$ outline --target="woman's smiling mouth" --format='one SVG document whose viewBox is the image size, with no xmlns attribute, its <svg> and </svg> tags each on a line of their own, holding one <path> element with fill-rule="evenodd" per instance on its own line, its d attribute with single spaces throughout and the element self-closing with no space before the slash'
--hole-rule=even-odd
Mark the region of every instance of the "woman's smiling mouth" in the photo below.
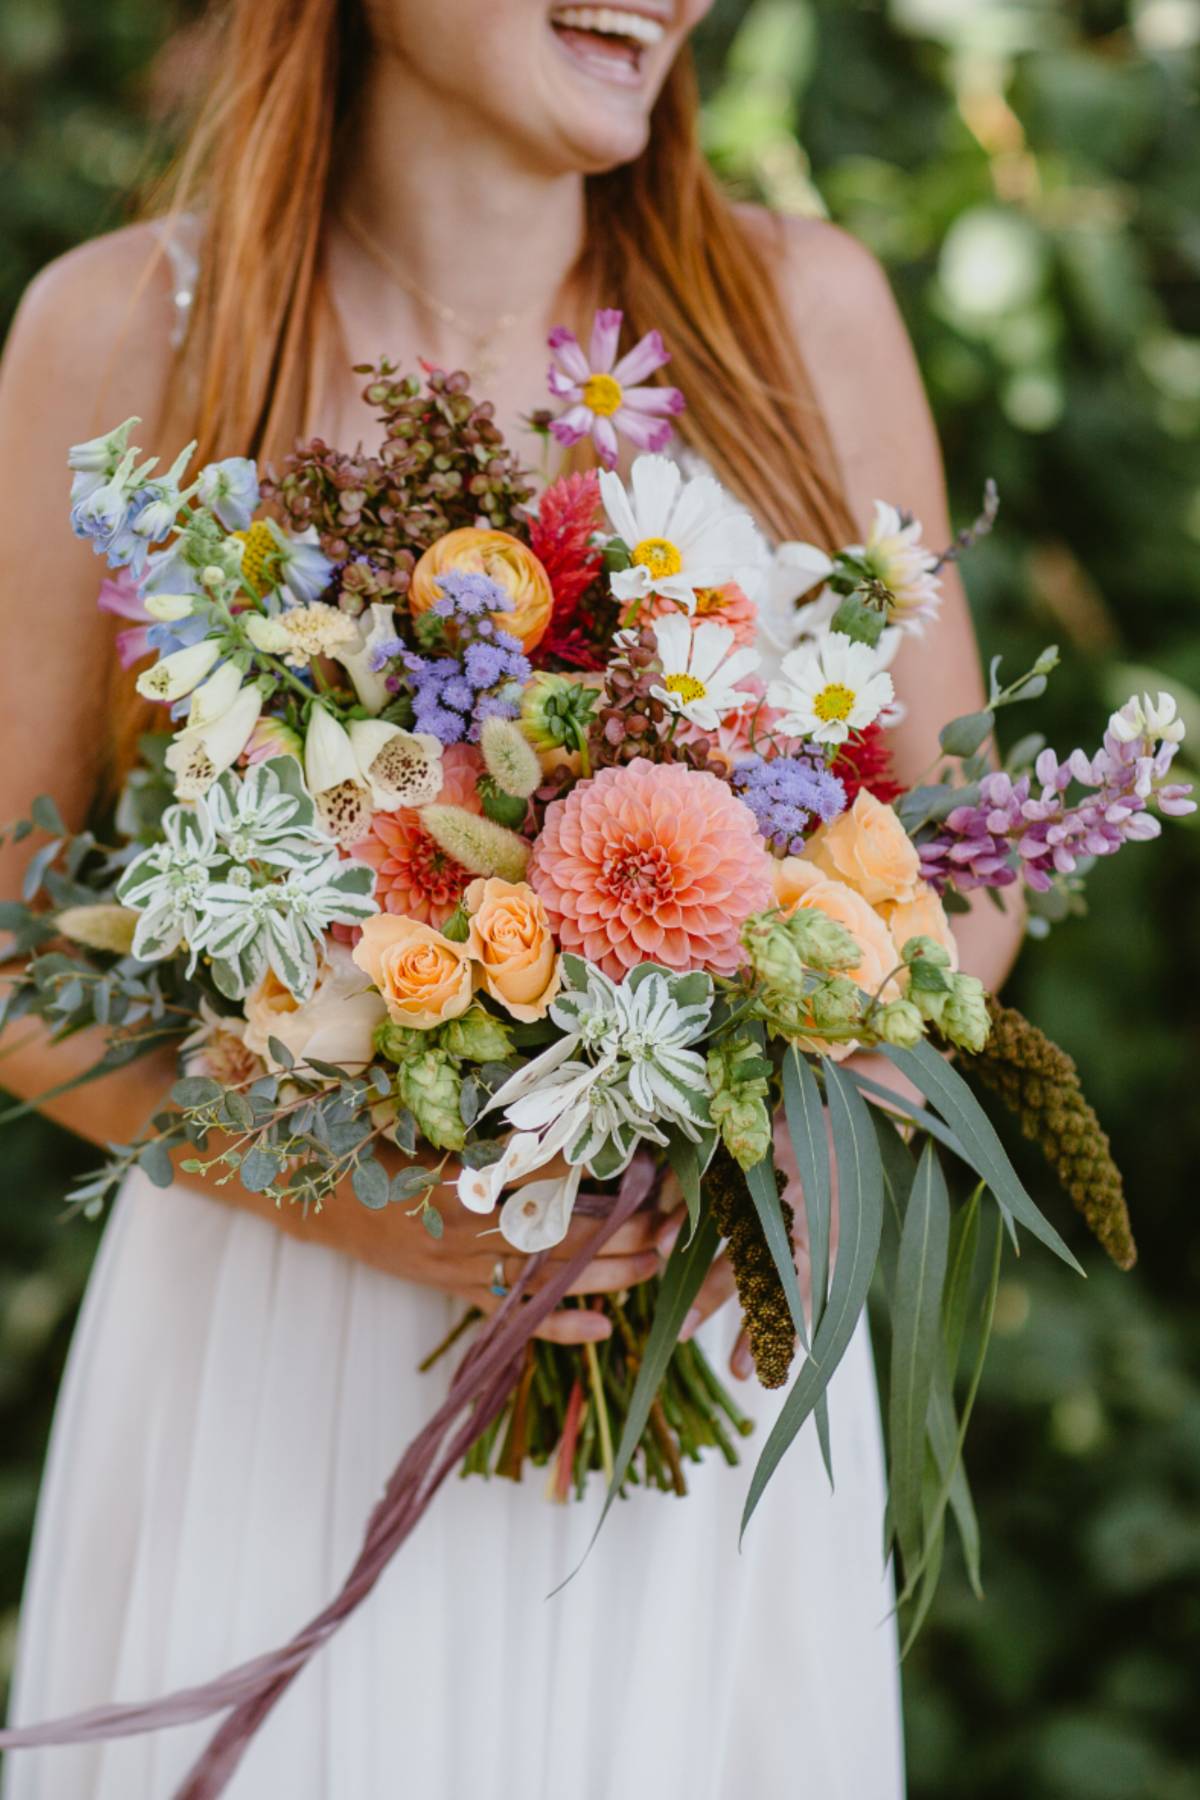
<svg viewBox="0 0 1200 1800">
<path fill-rule="evenodd" d="M 656 46 L 666 35 L 667 20 L 657 13 L 623 6 L 588 6 L 566 5 L 553 8 L 549 21 L 560 46 L 583 73 L 622 86 L 638 86 L 642 76 L 642 61 L 645 51 Z"/>
</svg>

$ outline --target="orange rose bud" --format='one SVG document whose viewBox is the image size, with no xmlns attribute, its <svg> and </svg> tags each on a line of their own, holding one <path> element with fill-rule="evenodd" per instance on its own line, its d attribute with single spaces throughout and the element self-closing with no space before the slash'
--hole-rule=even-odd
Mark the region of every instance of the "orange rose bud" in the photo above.
<svg viewBox="0 0 1200 1800">
<path fill-rule="evenodd" d="M 466 946 L 449 941 L 431 926 L 404 916 L 382 913 L 367 919 L 353 954 L 354 962 L 368 975 L 382 995 L 390 1018 L 397 1024 L 416 1029 L 430 1029 L 462 1014 L 472 1002 L 473 972 Z"/>
<path fill-rule="evenodd" d="M 513 610 L 492 615 L 497 626 L 519 639 L 526 654 L 539 643 L 550 623 L 554 597 L 546 570 L 530 549 L 517 538 L 500 530 L 467 527 L 448 532 L 424 553 L 413 571 L 408 599 L 411 615 L 420 616 L 441 596 L 439 577 L 452 572 L 481 574 L 500 584 L 513 600 Z"/>
<path fill-rule="evenodd" d="M 472 881 L 463 899 L 471 920 L 467 949 L 478 966 L 480 983 L 486 992 L 516 1018 L 527 1023 L 543 1018 L 561 987 L 561 968 L 544 906 L 532 888 L 524 882 L 514 884 L 496 877 Z"/>
</svg>

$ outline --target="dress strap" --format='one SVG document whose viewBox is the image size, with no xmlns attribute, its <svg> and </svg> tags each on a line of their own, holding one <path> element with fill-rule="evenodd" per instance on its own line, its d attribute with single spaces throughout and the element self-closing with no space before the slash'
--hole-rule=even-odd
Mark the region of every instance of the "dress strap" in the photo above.
<svg viewBox="0 0 1200 1800">
<path fill-rule="evenodd" d="M 173 321 L 170 340 L 173 348 L 179 349 L 185 341 L 190 320 L 199 270 L 198 223 L 192 215 L 184 214 L 175 218 L 155 222 L 154 228 L 170 264 L 173 286 Z"/>
</svg>

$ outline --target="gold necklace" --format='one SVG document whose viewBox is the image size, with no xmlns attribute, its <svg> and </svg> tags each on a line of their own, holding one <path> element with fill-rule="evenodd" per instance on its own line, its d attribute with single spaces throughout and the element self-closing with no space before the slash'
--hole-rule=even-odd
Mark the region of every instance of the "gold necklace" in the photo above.
<svg viewBox="0 0 1200 1800">
<path fill-rule="evenodd" d="M 342 226 L 391 281 L 416 300 L 445 325 L 459 332 L 473 348 L 474 362 L 473 374 L 484 383 L 500 371 L 503 363 L 493 354 L 496 342 L 536 309 L 532 306 L 522 311 L 502 313 L 481 330 L 463 317 L 457 310 L 420 286 L 373 236 L 357 217 L 340 209 L 337 216 Z"/>
</svg>

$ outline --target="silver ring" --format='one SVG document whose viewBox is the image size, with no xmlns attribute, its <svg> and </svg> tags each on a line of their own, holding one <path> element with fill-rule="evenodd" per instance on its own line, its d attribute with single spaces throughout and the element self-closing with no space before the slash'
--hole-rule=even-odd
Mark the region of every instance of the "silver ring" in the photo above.
<svg viewBox="0 0 1200 1800">
<path fill-rule="evenodd" d="M 507 1296 L 509 1289 L 504 1279 L 503 1259 L 498 1258 L 494 1264 L 490 1289 L 492 1295 L 499 1298 Z"/>
</svg>

